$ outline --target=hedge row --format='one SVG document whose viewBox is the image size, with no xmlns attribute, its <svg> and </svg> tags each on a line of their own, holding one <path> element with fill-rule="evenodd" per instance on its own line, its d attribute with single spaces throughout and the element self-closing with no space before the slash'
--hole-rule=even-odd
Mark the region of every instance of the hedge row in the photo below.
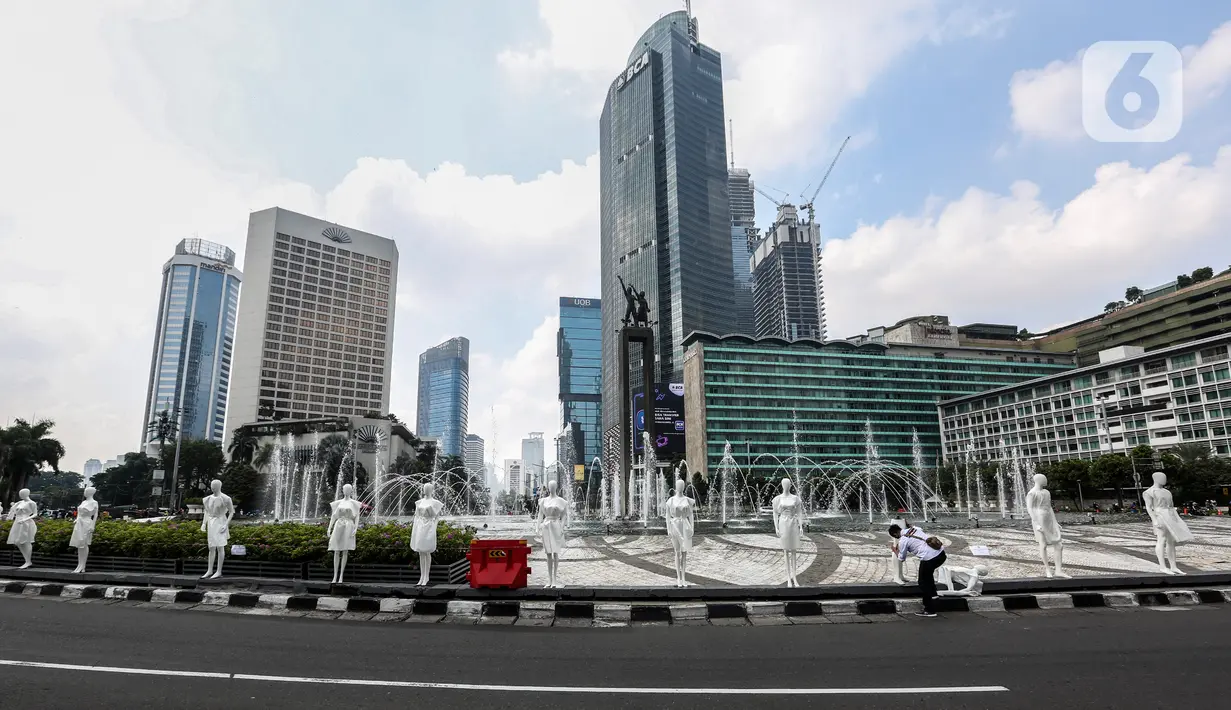
<svg viewBox="0 0 1231 710">
<path fill-rule="evenodd" d="M 208 554 L 207 536 L 194 521 L 170 521 L 143 523 L 120 520 L 103 520 L 98 522 L 90 549 L 92 555 L 162 559 L 203 558 Z M 245 545 L 248 560 L 278 562 L 325 562 L 330 560 L 326 524 L 284 522 L 255 524 L 232 524 L 229 541 L 234 545 Z M 418 556 L 410 547 L 412 525 L 408 523 L 387 522 L 361 525 L 356 534 L 356 548 L 349 556 L 349 562 L 360 564 L 398 564 L 417 563 Z M 475 528 L 454 526 L 440 521 L 437 528 L 437 549 L 433 556 L 433 564 L 451 564 L 463 558 L 475 533 Z M 74 554 L 76 549 L 68 547 L 73 525 L 73 520 L 39 520 L 34 552 L 48 554 Z M 6 541 L 11 521 L 0 521 L 0 542 Z"/>
</svg>

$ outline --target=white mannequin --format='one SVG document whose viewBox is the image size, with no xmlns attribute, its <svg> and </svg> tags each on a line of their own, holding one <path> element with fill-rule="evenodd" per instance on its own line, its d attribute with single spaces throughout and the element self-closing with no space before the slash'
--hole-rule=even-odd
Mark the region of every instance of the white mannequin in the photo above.
<svg viewBox="0 0 1231 710">
<path fill-rule="evenodd" d="M 939 596 L 981 596 L 983 580 L 991 574 L 989 568 L 983 565 L 977 565 L 972 568 L 951 567 L 943 564 L 938 570 L 939 582 L 948 586 L 947 590 L 938 591 Z M 957 589 L 954 585 L 962 585 L 963 589 Z"/>
<path fill-rule="evenodd" d="M 1033 532 L 1039 547 L 1039 553 L 1043 563 L 1045 577 L 1071 578 L 1063 570 L 1063 538 L 1052 507 L 1050 492 L 1046 489 L 1048 479 L 1042 474 L 1035 474 L 1034 485 L 1026 495 L 1026 506 L 1031 519 Z M 1054 552 L 1055 562 L 1054 574 L 1049 561 L 1049 551 Z"/>
<path fill-rule="evenodd" d="M 411 548 L 419 554 L 420 577 L 417 586 L 425 586 L 429 583 L 432 553 L 437 549 L 437 524 L 444 507 L 442 502 L 434 498 L 434 485 L 426 482 L 422 487 L 422 497 L 416 502 L 411 537 Z"/>
<path fill-rule="evenodd" d="M 88 486 L 84 491 L 84 499 L 77 509 L 77 515 L 68 546 L 78 548 L 78 564 L 73 573 L 84 572 L 95 527 L 97 522 L 98 504 L 94 499 L 96 489 Z"/>
<path fill-rule="evenodd" d="M 1156 554 L 1160 569 L 1164 574 L 1181 575 L 1186 574 L 1178 568 L 1176 557 L 1176 545 L 1191 541 L 1193 537 L 1186 523 L 1180 518 L 1175 509 L 1171 492 L 1164 487 L 1167 479 L 1162 471 L 1152 473 L 1153 485 L 1143 493 L 1145 509 L 1151 519 L 1156 537 Z"/>
<path fill-rule="evenodd" d="M 898 551 L 898 544 L 897 540 L 892 540 L 891 545 L 891 562 L 894 575 L 894 582 L 900 586 L 906 586 L 909 584 L 904 575 L 905 562 L 899 558 Z M 909 534 L 924 538 L 928 535 L 917 526 L 910 524 L 905 519 L 895 519 L 890 522 L 899 526 L 903 531 L 903 535 Z"/>
<path fill-rule="evenodd" d="M 547 496 L 539 500 L 536 532 L 540 534 L 547 558 L 548 574 L 548 588 L 560 588 L 564 586 L 558 582 L 558 570 L 559 556 L 565 546 L 565 530 L 568 526 L 570 515 L 568 502 L 557 494 L 557 482 L 551 479 L 547 484 Z"/>
<path fill-rule="evenodd" d="M 691 550 L 695 524 L 695 500 L 683 494 L 685 484 L 682 479 L 677 479 L 673 496 L 667 499 L 665 506 L 667 531 L 673 547 L 676 575 L 676 587 L 687 587 L 686 576 L 687 554 Z"/>
<path fill-rule="evenodd" d="M 30 489 L 24 488 L 19 491 L 19 500 L 11 506 L 6 518 L 13 521 L 6 543 L 17 546 L 24 559 L 24 564 L 17 569 L 25 569 L 31 567 L 32 546 L 37 532 L 36 520 L 37 514 L 37 504 L 30 497 Z"/>
<path fill-rule="evenodd" d="M 332 510 L 327 532 L 329 541 L 328 550 L 333 551 L 333 583 L 340 583 L 343 579 L 349 552 L 355 549 L 356 541 L 357 524 L 360 513 L 360 505 L 353 497 L 353 486 L 348 483 L 342 486 L 342 498 L 331 503 Z"/>
<path fill-rule="evenodd" d="M 207 569 L 202 578 L 220 578 L 225 557 L 225 549 L 229 539 L 229 524 L 235 512 L 231 498 L 221 491 L 221 481 L 216 479 L 211 482 L 212 494 L 203 499 L 204 515 L 201 530 L 207 534 L 209 548 Z"/>
<path fill-rule="evenodd" d="M 799 542 L 802 535 L 802 506 L 799 497 L 791 493 L 792 483 L 790 478 L 782 478 L 782 493 L 775 497 L 772 502 L 775 532 L 781 542 L 785 560 L 788 587 L 798 587 L 796 566 Z"/>
</svg>

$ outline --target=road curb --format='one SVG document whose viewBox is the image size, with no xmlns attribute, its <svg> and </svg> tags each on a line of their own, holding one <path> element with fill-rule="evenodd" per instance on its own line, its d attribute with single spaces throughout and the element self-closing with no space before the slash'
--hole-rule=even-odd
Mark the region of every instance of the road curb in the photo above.
<svg viewBox="0 0 1231 710">
<path fill-rule="evenodd" d="M 465 624 L 498 623 L 536 626 L 576 626 L 621 627 L 644 624 L 703 625 L 822 623 L 845 623 L 914 614 L 922 609 L 918 599 L 756 601 L 616 603 L 573 601 L 402 599 L 355 596 L 260 594 L 244 591 L 198 591 L 157 588 L 67 584 L 0 579 L 0 593 L 17 596 L 155 603 L 233 609 L 236 613 L 267 614 L 300 614 L 314 612 L 345 618 L 345 614 L 379 614 L 382 621 L 409 621 Z M 999 613 L 1024 611 L 1171 606 L 1178 607 L 1231 603 L 1231 588 L 1145 590 L 940 597 L 936 602 L 941 613 Z"/>
</svg>

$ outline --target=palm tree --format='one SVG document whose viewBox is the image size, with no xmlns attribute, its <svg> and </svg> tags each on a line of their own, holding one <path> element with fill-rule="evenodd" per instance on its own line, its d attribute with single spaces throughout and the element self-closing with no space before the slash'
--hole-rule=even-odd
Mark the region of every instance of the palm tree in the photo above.
<svg viewBox="0 0 1231 710">
<path fill-rule="evenodd" d="M 245 432 L 242 428 L 238 428 L 234 431 L 232 440 L 228 449 L 228 453 L 232 462 L 238 461 L 252 465 L 253 457 L 257 454 L 258 440 L 250 434 Z"/>
<path fill-rule="evenodd" d="M 159 440 L 160 466 L 166 467 L 166 455 L 165 451 L 166 441 L 175 437 L 178 430 L 178 422 L 173 417 L 170 409 L 163 408 L 152 421 L 147 424 L 147 432 L 155 439 Z"/>
<path fill-rule="evenodd" d="M 1183 464 L 1188 465 L 1204 459 L 1210 458 L 1211 450 L 1208 445 L 1193 442 L 1180 444 L 1173 448 L 1170 452 L 1177 456 Z"/>
<path fill-rule="evenodd" d="M 49 436 L 55 424 L 52 420 L 38 420 L 33 423 L 23 419 L 16 419 L 13 425 L 0 431 L 0 475 L 4 476 L 6 483 L 3 501 L 6 505 L 11 503 L 16 492 L 27 485 L 28 481 L 46 466 L 59 474 L 58 463 L 65 453 L 63 445 L 57 440 Z"/>
<path fill-rule="evenodd" d="M 264 472 L 274 460 L 275 448 L 272 443 L 266 443 L 257 450 L 253 456 L 250 464 L 259 471 Z"/>
</svg>

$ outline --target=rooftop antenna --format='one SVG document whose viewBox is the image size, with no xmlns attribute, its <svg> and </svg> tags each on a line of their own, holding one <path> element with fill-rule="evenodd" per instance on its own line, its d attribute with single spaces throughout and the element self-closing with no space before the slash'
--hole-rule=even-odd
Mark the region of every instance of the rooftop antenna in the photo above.
<svg viewBox="0 0 1231 710">
<path fill-rule="evenodd" d="M 735 166 L 733 127 L 733 119 L 729 119 L 729 127 L 728 131 L 730 167 L 733 170 Z"/>
<path fill-rule="evenodd" d="M 687 29 L 690 42 L 696 44 L 699 40 L 699 34 L 697 21 L 693 17 L 691 9 L 691 0 L 685 0 L 685 9 L 687 17 Z"/>
</svg>

